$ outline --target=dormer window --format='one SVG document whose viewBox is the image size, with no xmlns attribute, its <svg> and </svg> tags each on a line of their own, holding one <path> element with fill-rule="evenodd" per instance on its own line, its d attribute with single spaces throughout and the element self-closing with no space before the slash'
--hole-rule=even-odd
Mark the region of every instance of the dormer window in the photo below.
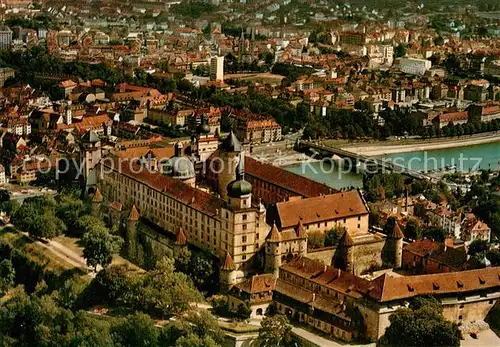
<svg viewBox="0 0 500 347">
<path fill-rule="evenodd" d="M 408 291 L 413 292 L 414 291 L 414 287 L 410 284 L 407 284 L 408 290 Z"/>
<path fill-rule="evenodd" d="M 461 281 L 457 281 L 457 287 L 459 288 L 463 288 L 463 283 Z"/>
<path fill-rule="evenodd" d="M 486 282 L 483 278 L 479 277 L 479 283 L 482 285 L 484 285 Z"/>
<path fill-rule="evenodd" d="M 440 288 L 440 287 L 437 283 L 433 282 L 432 284 L 433 288 L 433 290 L 439 290 Z"/>
</svg>

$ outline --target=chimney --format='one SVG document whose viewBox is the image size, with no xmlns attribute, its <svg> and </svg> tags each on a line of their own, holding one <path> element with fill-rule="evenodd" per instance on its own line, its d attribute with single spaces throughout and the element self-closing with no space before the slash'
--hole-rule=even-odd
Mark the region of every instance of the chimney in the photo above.
<svg viewBox="0 0 500 347">
<path fill-rule="evenodd" d="M 312 302 L 316 301 L 315 300 L 316 295 L 314 292 L 312 295 Z"/>
<path fill-rule="evenodd" d="M 408 213 L 408 197 L 409 193 L 408 192 L 408 188 L 405 188 L 406 195 L 405 196 L 405 212 Z"/>
</svg>

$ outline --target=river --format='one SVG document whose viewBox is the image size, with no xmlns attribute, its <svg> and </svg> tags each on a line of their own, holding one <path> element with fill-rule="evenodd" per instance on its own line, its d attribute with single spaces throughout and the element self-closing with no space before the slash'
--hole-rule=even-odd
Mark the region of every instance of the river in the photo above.
<svg viewBox="0 0 500 347">
<path fill-rule="evenodd" d="M 483 169 L 500 170 L 500 142 L 495 142 L 469 146 L 445 149 L 422 151 L 394 154 L 386 155 L 382 157 L 385 160 L 402 165 L 416 171 L 423 171 L 438 170 L 448 166 L 455 166 L 457 171 L 466 172 L 471 171 L 475 171 Z"/>
<path fill-rule="evenodd" d="M 457 171 L 466 172 L 474 170 L 489 169 L 500 171 L 500 142 L 495 142 L 469 146 L 445 149 L 411 152 L 386 155 L 380 158 L 396 164 L 402 165 L 416 171 L 431 170 L 439 170 L 447 166 L 455 166 Z M 333 165 L 328 161 L 324 162 L 320 162 L 306 163 L 284 167 L 288 170 L 319 182 L 324 183 L 333 188 L 338 189 L 354 187 L 362 187 L 362 175 L 350 172 L 343 172 Z"/>
</svg>

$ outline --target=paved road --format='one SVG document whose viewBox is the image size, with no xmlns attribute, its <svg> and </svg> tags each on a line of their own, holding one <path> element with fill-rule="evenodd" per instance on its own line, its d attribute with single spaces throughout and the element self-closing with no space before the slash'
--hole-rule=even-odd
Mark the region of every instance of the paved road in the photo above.
<svg viewBox="0 0 500 347">
<path fill-rule="evenodd" d="M 474 339 L 469 335 L 465 335 L 463 340 L 462 340 L 460 345 L 464 347 L 471 347 L 482 346 L 487 347 L 500 346 L 500 338 L 490 329 L 482 331 L 478 334 L 478 339 Z"/>
<path fill-rule="evenodd" d="M 51 240 L 46 241 L 48 242 L 43 242 L 36 240 L 28 235 L 25 231 L 20 233 L 31 239 L 35 243 L 47 249 L 57 256 L 64 260 L 66 262 L 78 268 L 84 269 L 89 271 L 89 274 L 94 278 L 96 274 L 94 271 L 94 269 L 88 266 L 85 259 L 77 253 L 71 249 L 63 245 L 58 242 Z"/>
</svg>

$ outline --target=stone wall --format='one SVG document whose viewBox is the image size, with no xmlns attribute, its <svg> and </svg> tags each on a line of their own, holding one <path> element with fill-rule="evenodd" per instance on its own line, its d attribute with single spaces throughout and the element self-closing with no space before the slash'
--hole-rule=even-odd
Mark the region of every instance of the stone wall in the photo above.
<svg viewBox="0 0 500 347">
<path fill-rule="evenodd" d="M 372 267 L 378 267 L 382 266 L 383 251 L 384 253 L 386 241 L 382 239 L 375 242 L 369 242 L 362 244 L 355 245 L 353 248 L 354 252 L 354 271 L 356 275 L 362 274 Z M 306 256 L 311 259 L 317 260 L 322 262 L 326 265 L 335 266 L 334 258 L 343 256 L 342 255 L 341 249 L 337 247 L 326 247 L 318 249 L 309 250 Z"/>
<path fill-rule="evenodd" d="M 306 257 L 312 259 L 317 260 L 322 262 L 326 265 L 332 265 L 332 260 L 334 256 L 336 251 L 336 247 L 323 247 L 325 248 L 321 248 L 312 250 L 308 250 Z"/>
<path fill-rule="evenodd" d="M 355 275 L 360 275 L 362 274 L 372 267 L 378 267 L 382 266 L 382 255 L 384 251 L 385 240 L 381 240 L 352 246 L 354 250 L 353 262 L 354 266 L 354 271 Z"/>
<path fill-rule="evenodd" d="M 462 324 L 470 322 L 484 320 L 486 316 L 491 309 L 496 304 L 497 298 L 481 298 L 477 301 L 470 302 L 460 301 L 453 304 L 449 304 L 443 303 L 443 314 L 446 319 L 453 322 Z"/>
</svg>

